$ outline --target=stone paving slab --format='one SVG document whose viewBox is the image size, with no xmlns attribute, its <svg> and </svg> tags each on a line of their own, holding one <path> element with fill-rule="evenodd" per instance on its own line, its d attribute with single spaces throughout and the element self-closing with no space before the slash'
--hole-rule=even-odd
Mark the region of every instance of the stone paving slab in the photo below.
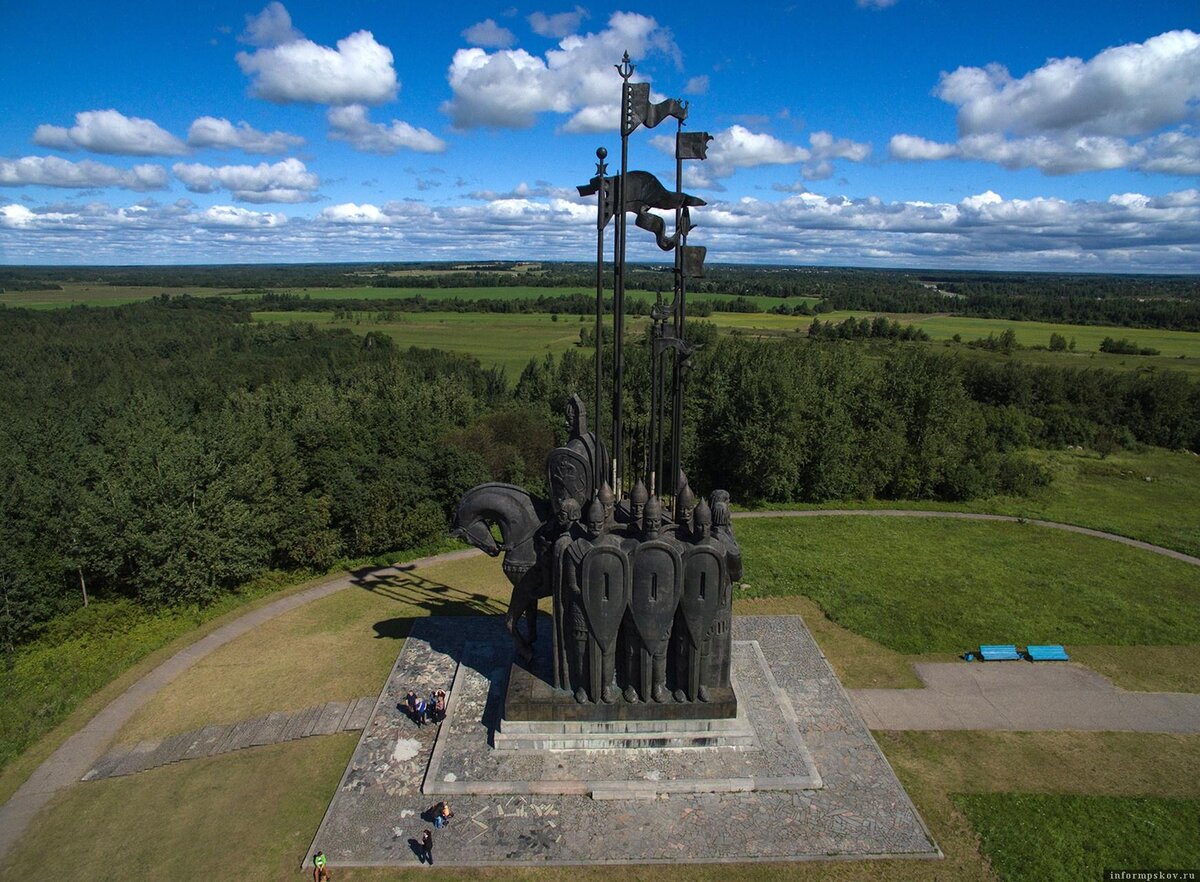
<svg viewBox="0 0 1200 882">
<path fill-rule="evenodd" d="M 1174 733 L 1200 732 L 1200 695 L 1124 691 L 1101 675 L 1073 663 L 989 662 L 985 663 L 915 663 L 914 668 L 926 687 L 918 689 L 851 689 L 851 696 L 871 729 L 916 730 L 1103 731 L 1128 731 Z"/>
<path fill-rule="evenodd" d="M 202 729 L 178 734 L 161 741 L 145 741 L 131 747 L 127 745 L 115 748 L 104 755 L 82 776 L 81 781 L 91 781 L 136 773 L 176 762 L 218 755 L 241 749 L 292 740 L 305 736 L 299 733 L 320 729 L 316 734 L 332 734 L 338 731 L 358 731 L 369 721 L 369 716 L 377 701 L 375 696 L 367 696 L 347 702 L 336 701 L 292 712 L 275 712 L 264 716 L 229 724 L 208 726 Z M 333 720 L 334 728 L 329 729 L 329 720 Z"/>
<path fill-rule="evenodd" d="M 349 702 L 331 701 L 322 707 L 311 735 L 329 735 L 339 731 L 348 706 Z"/>
<path fill-rule="evenodd" d="M 370 720 L 377 701 L 376 697 L 365 697 L 356 699 L 348 713 L 347 720 L 343 727 L 347 730 L 362 730 Z"/>
<path fill-rule="evenodd" d="M 749 714 L 763 713 L 757 702 L 773 702 L 795 727 L 795 736 L 778 732 L 776 742 L 757 751 L 777 750 L 781 758 L 794 737 L 807 748 L 822 787 L 738 791 L 739 777 L 727 776 L 728 793 L 672 794 L 662 772 L 679 763 L 678 753 L 699 767 L 728 761 L 699 760 L 710 749 L 609 751 L 606 759 L 587 757 L 581 761 L 613 770 L 611 788 L 598 781 L 594 793 L 465 793 L 452 797 L 456 819 L 435 834 L 439 864 L 455 865 L 785 861 L 842 857 L 940 857 L 940 852 L 839 682 L 798 617 L 737 617 L 734 621 L 735 656 L 743 670 L 764 660 L 776 688 L 764 687 Z M 370 723 L 366 727 L 308 853 L 322 848 L 333 866 L 384 866 L 416 863 L 411 844 L 430 823 L 424 817 L 440 797 L 421 792 L 436 751 L 442 776 L 479 775 L 487 736 L 500 720 L 493 674 L 504 680 L 508 662 L 496 663 L 512 645 L 498 618 L 434 618 L 415 621 Z M 574 780 L 568 756 L 589 751 L 511 751 L 519 756 L 504 759 L 509 782 L 523 782 L 533 788 Z M 446 722 L 420 727 L 397 707 L 405 692 L 452 685 Z M 453 736 L 458 730 L 475 732 L 477 765 L 452 766 L 469 758 Z M 616 771 L 631 762 L 659 775 L 634 779 Z M 751 753 L 746 748 L 729 748 L 733 754 Z"/>
</svg>

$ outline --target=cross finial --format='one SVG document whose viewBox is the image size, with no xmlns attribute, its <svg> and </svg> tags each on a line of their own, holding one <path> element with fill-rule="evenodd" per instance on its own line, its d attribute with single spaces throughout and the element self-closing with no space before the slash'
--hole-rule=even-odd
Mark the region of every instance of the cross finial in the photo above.
<svg viewBox="0 0 1200 882">
<path fill-rule="evenodd" d="M 603 146 L 596 149 L 596 155 L 598 160 L 597 165 L 597 176 L 602 177 L 604 176 L 607 170 L 607 165 L 605 161 L 607 156 L 607 150 Z"/>
</svg>

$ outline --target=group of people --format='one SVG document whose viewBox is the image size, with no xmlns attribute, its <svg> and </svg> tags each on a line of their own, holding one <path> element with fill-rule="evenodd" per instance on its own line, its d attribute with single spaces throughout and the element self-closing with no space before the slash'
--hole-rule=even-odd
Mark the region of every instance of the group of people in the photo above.
<svg viewBox="0 0 1200 882">
<path fill-rule="evenodd" d="M 410 717 L 420 726 L 425 722 L 438 723 L 444 719 L 446 713 L 447 699 L 447 693 L 442 689 L 431 690 L 428 698 L 423 697 L 414 690 L 410 689 L 405 697 L 404 705 Z"/>
</svg>

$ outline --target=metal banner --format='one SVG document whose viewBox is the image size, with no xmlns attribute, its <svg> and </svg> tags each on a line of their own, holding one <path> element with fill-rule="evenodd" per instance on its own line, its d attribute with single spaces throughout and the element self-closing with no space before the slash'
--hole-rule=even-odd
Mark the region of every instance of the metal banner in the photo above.
<svg viewBox="0 0 1200 882">
<path fill-rule="evenodd" d="M 708 142 L 714 139 L 708 132 L 682 132 L 678 134 L 676 145 L 676 158 L 680 160 L 706 160 L 707 156 Z"/>
<path fill-rule="evenodd" d="M 581 584 L 584 608 L 592 633 L 603 652 L 607 654 L 615 642 L 630 596 L 630 569 L 627 556 L 618 545 L 599 544 L 592 548 L 583 559 L 581 567 Z"/>
<path fill-rule="evenodd" d="M 704 262 L 707 248 L 703 246 L 684 246 L 682 249 L 683 271 L 686 276 L 693 278 L 702 278 L 705 274 Z"/>
</svg>

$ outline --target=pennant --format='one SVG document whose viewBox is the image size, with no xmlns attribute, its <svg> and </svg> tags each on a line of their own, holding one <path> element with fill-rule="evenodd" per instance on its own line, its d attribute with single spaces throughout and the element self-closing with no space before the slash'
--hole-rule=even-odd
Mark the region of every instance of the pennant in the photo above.
<svg viewBox="0 0 1200 882">
<path fill-rule="evenodd" d="M 667 190 L 653 174 L 643 171 L 632 171 L 627 173 L 625 182 L 626 190 L 624 197 L 626 211 L 638 213 L 645 208 L 656 208 L 673 210 L 687 206 L 701 206 L 707 203 L 703 200 L 689 194 Z"/>
<path fill-rule="evenodd" d="M 601 212 L 598 218 L 598 227 L 603 228 L 616 212 L 615 197 L 617 189 L 616 178 L 598 176 L 591 179 L 588 184 L 577 186 L 577 191 L 582 198 L 600 193 Z"/>
<path fill-rule="evenodd" d="M 686 120 L 688 113 L 688 105 L 676 99 L 668 99 L 657 104 L 650 104 L 650 83 L 630 83 L 628 87 L 628 99 L 622 111 L 621 131 L 623 135 L 629 135 L 644 123 L 647 128 L 654 128 L 668 117 L 673 117 L 681 122 Z"/>
<path fill-rule="evenodd" d="M 637 214 L 635 221 L 636 226 L 653 233 L 656 238 L 656 243 L 661 250 L 668 251 L 674 249 L 679 239 L 680 234 L 678 230 L 669 237 L 665 235 L 665 221 L 661 216 L 654 214 L 644 206 Z"/>
<path fill-rule="evenodd" d="M 701 278 L 705 276 L 704 261 L 707 249 L 703 246 L 683 246 L 682 253 L 683 272 L 686 277 Z"/>
<path fill-rule="evenodd" d="M 676 158 L 680 160 L 705 160 L 709 141 L 713 140 L 713 136 L 706 132 L 681 132 L 677 134 L 676 147 Z"/>
</svg>

